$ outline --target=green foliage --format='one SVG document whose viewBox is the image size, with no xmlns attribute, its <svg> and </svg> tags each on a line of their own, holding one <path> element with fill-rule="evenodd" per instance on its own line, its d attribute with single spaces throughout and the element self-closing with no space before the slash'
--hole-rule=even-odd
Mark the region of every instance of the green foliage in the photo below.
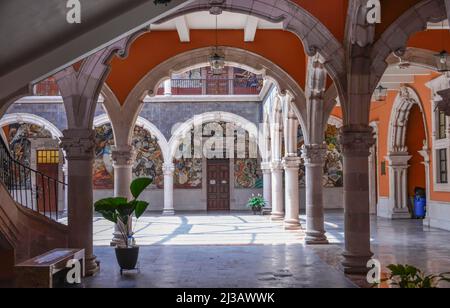
<svg viewBox="0 0 450 308">
<path fill-rule="evenodd" d="M 253 209 L 259 210 L 263 208 L 267 203 L 267 201 L 260 195 L 255 196 L 253 195 L 249 200 L 247 204 L 247 206 Z"/>
<path fill-rule="evenodd" d="M 130 201 L 123 197 L 107 198 L 97 201 L 94 206 L 95 211 L 102 215 L 105 219 L 114 223 L 118 226 L 126 245 L 128 245 L 128 236 L 132 235 L 132 231 L 130 229 L 130 222 L 134 214 L 138 220 L 144 213 L 149 206 L 149 202 L 137 200 L 142 193 L 152 182 L 152 180 L 148 178 L 138 178 L 133 181 L 130 187 L 130 190 L 134 199 Z"/>
<path fill-rule="evenodd" d="M 444 273 L 437 275 L 427 275 L 417 268 L 409 265 L 396 265 L 392 264 L 387 267 L 391 272 L 388 279 L 383 280 L 385 281 L 389 281 L 391 286 L 401 288 L 437 288 L 441 282 L 450 282 L 450 273 Z"/>
</svg>

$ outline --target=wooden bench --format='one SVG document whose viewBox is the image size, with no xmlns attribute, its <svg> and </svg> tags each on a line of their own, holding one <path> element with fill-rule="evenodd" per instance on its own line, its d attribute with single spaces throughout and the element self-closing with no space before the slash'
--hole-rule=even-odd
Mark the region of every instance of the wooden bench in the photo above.
<svg viewBox="0 0 450 308">
<path fill-rule="evenodd" d="M 54 278 L 55 274 L 68 269 L 67 266 L 68 261 L 73 260 L 79 260 L 81 264 L 81 277 L 85 277 L 85 253 L 84 249 L 56 249 L 17 265 L 15 266 L 16 282 L 16 287 L 21 288 L 54 288 Z"/>
</svg>

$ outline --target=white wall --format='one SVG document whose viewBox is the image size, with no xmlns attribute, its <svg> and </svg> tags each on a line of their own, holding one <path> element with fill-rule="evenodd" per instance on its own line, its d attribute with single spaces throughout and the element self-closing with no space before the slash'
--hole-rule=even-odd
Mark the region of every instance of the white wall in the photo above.
<svg viewBox="0 0 450 308">
<path fill-rule="evenodd" d="M 424 225 L 429 227 L 442 229 L 450 231 L 450 202 L 429 201 L 427 205 L 427 217 L 424 221 Z"/>
</svg>

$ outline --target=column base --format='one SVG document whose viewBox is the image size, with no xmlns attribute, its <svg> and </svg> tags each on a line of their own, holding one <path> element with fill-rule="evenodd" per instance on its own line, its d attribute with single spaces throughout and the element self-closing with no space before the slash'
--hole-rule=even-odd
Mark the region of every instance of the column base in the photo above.
<svg viewBox="0 0 450 308">
<path fill-rule="evenodd" d="M 329 242 L 324 232 L 307 232 L 306 235 L 305 241 L 306 245 L 325 245 L 329 244 Z"/>
<path fill-rule="evenodd" d="M 173 216 L 175 215 L 175 211 L 173 210 L 163 210 L 163 211 L 162 215 L 165 216 Z"/>
<path fill-rule="evenodd" d="M 301 229 L 301 225 L 299 220 L 295 220 L 289 219 L 288 220 L 284 220 L 284 229 L 287 230 L 299 230 Z"/>
<path fill-rule="evenodd" d="M 395 220 L 402 219 L 411 219 L 411 215 L 408 210 L 409 209 L 395 209 L 391 214 L 391 219 Z"/>
<path fill-rule="evenodd" d="M 272 212 L 271 215 L 271 221 L 284 221 L 284 213 L 280 213 Z"/>
<path fill-rule="evenodd" d="M 370 253 L 367 255 L 362 255 L 364 256 L 358 255 L 358 256 L 345 252 L 344 254 L 343 252 L 344 260 L 342 264 L 344 268 L 344 272 L 345 274 L 354 275 L 367 275 L 369 269 L 367 266 L 368 261 L 372 259 L 373 255 L 374 254 Z"/>
<path fill-rule="evenodd" d="M 90 277 L 96 275 L 100 270 L 100 263 L 101 262 L 97 261 L 96 256 L 94 256 L 86 258 L 85 263 L 85 273 L 87 277 Z"/>
</svg>

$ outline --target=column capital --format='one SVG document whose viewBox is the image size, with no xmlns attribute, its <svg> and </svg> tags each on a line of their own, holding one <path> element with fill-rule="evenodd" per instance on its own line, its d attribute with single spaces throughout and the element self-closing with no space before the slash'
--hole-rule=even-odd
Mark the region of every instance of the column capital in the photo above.
<svg viewBox="0 0 450 308">
<path fill-rule="evenodd" d="M 261 165 L 261 169 L 263 173 L 266 172 L 270 172 L 271 170 L 271 162 L 262 162 Z"/>
<path fill-rule="evenodd" d="M 301 161 L 301 158 L 299 157 L 285 157 L 282 162 L 284 169 L 299 169 Z"/>
<path fill-rule="evenodd" d="M 274 171 L 279 171 L 283 170 L 283 166 L 282 161 L 273 161 L 272 163 L 271 161 L 270 167 L 271 165 L 271 170 Z"/>
<path fill-rule="evenodd" d="M 408 152 L 389 152 L 387 156 L 385 157 L 388 161 L 389 163 L 389 167 L 393 168 L 394 169 L 406 169 L 409 167 L 408 162 L 412 157 Z"/>
<path fill-rule="evenodd" d="M 163 172 L 165 176 L 173 176 L 173 175 L 175 171 L 175 165 L 172 163 L 164 163 L 163 166 Z"/>
<path fill-rule="evenodd" d="M 133 166 L 134 163 L 136 159 L 136 152 L 134 148 L 135 147 L 130 146 L 127 148 L 120 148 L 113 147 L 112 153 L 112 157 L 113 163 L 115 167 L 124 166 Z"/>
<path fill-rule="evenodd" d="M 348 125 L 350 126 L 345 126 L 341 129 L 341 133 L 339 137 L 339 140 L 342 146 L 342 151 L 344 155 L 349 157 L 354 156 L 358 157 L 361 156 L 370 156 L 370 149 L 375 143 L 375 139 L 373 135 L 373 128 L 367 125 Z"/>
<path fill-rule="evenodd" d="M 305 165 L 313 166 L 315 165 L 322 166 L 325 160 L 326 155 L 327 151 L 327 145 L 325 144 L 305 144 L 302 148 L 302 157 L 305 161 Z"/>
<path fill-rule="evenodd" d="M 63 136 L 61 139 L 60 147 L 65 151 L 66 157 L 69 160 L 90 160 L 94 159 L 95 140 L 94 135 L 94 130 L 90 129 L 68 129 L 63 132 Z"/>
</svg>

